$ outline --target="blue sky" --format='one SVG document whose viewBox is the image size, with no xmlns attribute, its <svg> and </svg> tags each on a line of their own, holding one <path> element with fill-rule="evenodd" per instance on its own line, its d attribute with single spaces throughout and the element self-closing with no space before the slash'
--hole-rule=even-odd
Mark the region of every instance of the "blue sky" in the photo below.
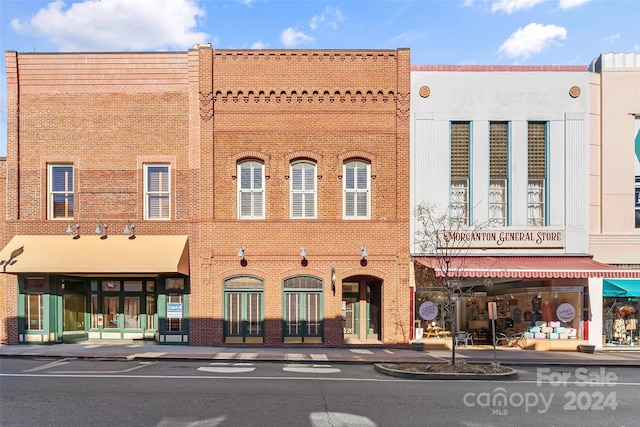
<svg viewBox="0 0 640 427">
<path fill-rule="evenodd" d="M 211 43 L 215 49 L 380 49 L 411 48 L 411 64 L 546 65 L 587 65 L 602 52 L 640 52 L 640 0 L 389 0 L 369 1 L 347 0 L 340 1 L 304 0 L 277 1 L 265 0 L 94 0 L 68 1 L 0 0 L 0 44 L 3 51 L 33 52 L 84 51 L 186 51 L 195 43 Z M 6 155 L 6 71 L 3 57 L 0 74 L 0 156 Z"/>
</svg>

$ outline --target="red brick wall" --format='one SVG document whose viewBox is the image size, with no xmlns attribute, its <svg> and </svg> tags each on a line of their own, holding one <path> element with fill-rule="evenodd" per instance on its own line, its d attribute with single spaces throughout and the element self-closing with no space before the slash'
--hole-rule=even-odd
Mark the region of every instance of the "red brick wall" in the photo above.
<svg viewBox="0 0 640 427">
<path fill-rule="evenodd" d="M 335 297 L 326 285 L 324 297 L 325 345 L 341 344 L 341 279 L 360 274 L 383 280 L 383 339 L 387 342 L 405 342 L 408 338 L 409 299 L 408 276 L 409 250 L 409 51 L 218 51 L 203 48 L 177 53 L 31 54 L 6 53 L 8 92 L 8 121 L 7 192 L 5 245 L 13 234 L 62 234 L 67 222 L 47 220 L 46 163 L 72 161 L 76 167 L 77 218 L 83 233 L 91 233 L 98 219 L 109 223 L 111 231 L 120 234 L 126 220 L 135 220 L 138 234 L 189 234 L 191 264 L 191 345 L 218 345 L 222 343 L 222 280 L 235 274 L 252 274 L 264 278 L 268 346 L 281 344 L 282 279 L 297 274 L 312 274 L 329 283 L 331 267 L 336 268 L 337 290 Z M 266 158 L 266 221 L 237 221 L 235 163 L 246 157 Z M 371 221 L 342 221 L 342 165 L 344 160 L 356 157 L 371 161 Z M 152 161 L 171 162 L 173 174 L 172 221 L 143 221 L 142 164 Z M 318 218 L 314 220 L 289 220 L 289 162 L 298 157 L 313 158 L 318 166 Z M 248 267 L 241 268 L 236 255 L 241 243 L 246 248 Z M 367 268 L 359 265 L 361 244 L 366 244 L 370 255 Z M 309 266 L 301 267 L 299 253 L 302 244 L 308 252 Z M 14 304 L 15 289 L 2 296 L 4 307 Z M 6 319 L 13 307 L 0 313 Z"/>
<path fill-rule="evenodd" d="M 268 331 L 267 344 L 277 345 L 282 339 L 279 323 L 282 318 L 282 280 L 290 275 L 311 274 L 329 282 L 331 267 L 335 268 L 338 280 L 336 295 L 324 292 L 325 344 L 342 343 L 340 280 L 355 275 L 369 275 L 383 280 L 383 339 L 388 342 L 407 341 L 409 332 L 408 327 L 409 193 L 409 125 L 408 118 L 409 72 L 409 51 L 396 51 L 271 51 L 267 53 L 246 51 L 213 51 L 212 72 L 200 65 L 203 124 L 213 122 L 213 138 L 200 141 L 203 152 L 212 146 L 212 153 L 201 159 L 202 181 L 207 181 L 204 164 L 213 158 L 213 212 L 214 222 L 201 227 L 202 278 L 194 284 L 191 305 L 194 344 L 220 343 L 222 339 L 222 283 L 224 278 L 238 274 L 252 274 L 265 279 L 265 319 L 274 326 Z M 342 161 L 360 156 L 371 162 L 372 182 L 371 221 L 342 221 Z M 265 159 L 266 219 L 257 221 L 237 220 L 237 200 L 236 161 L 248 157 Z M 313 220 L 289 220 L 289 163 L 300 156 L 317 161 L 318 181 L 318 218 Z M 371 256 L 367 267 L 360 267 L 360 248 L 365 243 Z M 245 248 L 249 265 L 242 269 L 236 255 L 241 243 Z M 299 253 L 304 244 L 310 265 L 301 267 Z M 210 50 L 200 55 L 203 63 L 210 60 Z M 204 87 L 213 75 L 212 88 Z"/>
</svg>

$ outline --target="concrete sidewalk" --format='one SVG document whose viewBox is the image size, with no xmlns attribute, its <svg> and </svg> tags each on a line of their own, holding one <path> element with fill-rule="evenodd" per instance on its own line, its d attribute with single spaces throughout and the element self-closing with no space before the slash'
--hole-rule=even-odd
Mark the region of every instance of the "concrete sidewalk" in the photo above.
<svg viewBox="0 0 640 427">
<path fill-rule="evenodd" d="M 143 360 L 209 360 L 232 362 L 247 361 L 276 362 L 357 363 L 366 364 L 388 362 L 443 363 L 451 360 L 451 351 L 446 349 L 419 351 L 389 347 L 342 347 L 338 348 L 318 347 L 280 347 L 276 348 L 254 347 L 205 347 L 158 345 L 154 343 L 138 342 L 93 341 L 70 344 L 15 345 L 0 345 L 0 357 L 61 358 Z M 606 351 L 590 354 L 577 352 L 541 351 L 502 348 L 495 351 L 495 360 L 504 365 L 558 365 L 621 366 L 640 367 L 640 351 Z M 456 349 L 456 358 L 464 359 L 469 363 L 490 363 L 494 361 L 494 352 L 492 346 Z"/>
</svg>

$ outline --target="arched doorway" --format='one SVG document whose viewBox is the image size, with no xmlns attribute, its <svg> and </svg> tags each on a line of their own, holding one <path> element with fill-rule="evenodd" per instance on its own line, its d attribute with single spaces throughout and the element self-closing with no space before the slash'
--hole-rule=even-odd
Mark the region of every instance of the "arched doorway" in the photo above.
<svg viewBox="0 0 640 427">
<path fill-rule="evenodd" d="M 343 338 L 346 342 L 371 341 L 380 341 L 382 338 L 382 280 L 378 278 L 369 276 L 353 276 L 344 279 L 342 282 L 342 316 Z"/>
</svg>

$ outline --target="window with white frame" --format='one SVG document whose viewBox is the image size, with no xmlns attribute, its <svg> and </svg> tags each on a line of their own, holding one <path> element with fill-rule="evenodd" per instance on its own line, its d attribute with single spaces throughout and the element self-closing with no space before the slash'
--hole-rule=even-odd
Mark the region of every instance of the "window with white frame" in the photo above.
<svg viewBox="0 0 640 427">
<path fill-rule="evenodd" d="M 460 225 L 468 225 L 469 221 L 469 183 L 470 127 L 470 122 L 451 122 L 450 145 L 451 152 L 450 165 L 451 177 L 450 192 L 450 215 L 451 221 Z"/>
<path fill-rule="evenodd" d="M 344 163 L 344 172 L 343 187 L 344 195 L 343 199 L 344 207 L 344 219 L 369 219 L 370 215 L 370 164 L 360 160 L 354 160 Z"/>
<path fill-rule="evenodd" d="M 145 219 L 154 220 L 166 220 L 170 219 L 171 212 L 170 208 L 171 204 L 170 171 L 170 164 L 149 164 L 144 166 L 144 180 L 145 202 Z"/>
<path fill-rule="evenodd" d="M 542 226 L 546 225 L 545 210 L 545 187 L 547 171 L 547 157 L 546 153 L 547 139 L 547 122 L 528 122 L 528 171 L 527 218 L 529 226 Z"/>
<path fill-rule="evenodd" d="M 507 122 L 490 122 L 489 146 L 490 152 L 489 167 L 490 171 L 489 194 L 489 221 L 492 226 L 504 226 L 508 225 L 508 195 L 507 191 L 508 185 L 508 134 L 509 128 Z"/>
<path fill-rule="evenodd" d="M 48 213 L 50 219 L 72 219 L 74 216 L 75 208 L 74 185 L 74 167 L 70 164 L 63 165 L 48 165 L 49 200 Z"/>
<path fill-rule="evenodd" d="M 264 210 L 264 165 L 260 162 L 253 160 L 238 163 L 238 216 L 242 219 L 262 219 L 265 217 Z"/>
<path fill-rule="evenodd" d="M 300 161 L 291 164 L 291 218 L 316 218 L 316 165 L 308 161 Z"/>
</svg>

